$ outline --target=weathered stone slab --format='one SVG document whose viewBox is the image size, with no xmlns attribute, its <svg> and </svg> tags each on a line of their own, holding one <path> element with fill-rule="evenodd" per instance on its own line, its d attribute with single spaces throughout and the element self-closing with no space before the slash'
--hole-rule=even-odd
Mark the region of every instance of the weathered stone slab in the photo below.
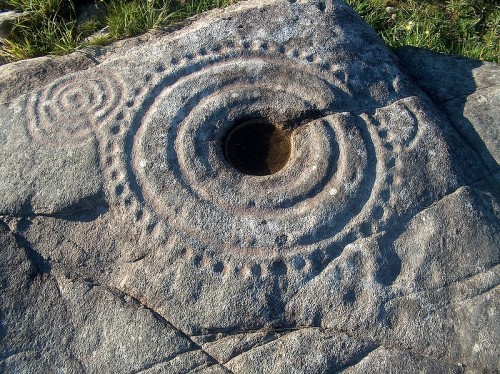
<svg viewBox="0 0 500 374">
<path fill-rule="evenodd" d="M 483 62 L 466 58 L 459 56 L 445 55 L 426 50 L 404 46 L 396 51 L 405 68 L 430 97 L 449 118 L 454 127 L 467 141 L 483 160 L 487 168 L 492 171 L 497 171 L 500 160 L 500 115 L 498 109 L 500 105 L 500 65 L 490 62 Z"/>
<path fill-rule="evenodd" d="M 424 76 L 415 84 L 399 66 L 410 67 L 387 50 L 373 31 L 343 2 L 264 0 L 240 3 L 223 11 L 212 11 L 178 32 L 106 54 L 97 65 L 39 79 L 17 94 L 14 80 L 2 104 L 0 128 L 0 187 L 4 197 L 0 200 L 2 273 L 0 367 L 2 371 L 144 372 L 328 372 L 341 370 L 410 372 L 416 366 L 427 372 L 478 370 L 498 370 L 498 277 L 500 221 L 498 165 L 486 162 L 495 135 L 480 138 L 493 140 L 480 150 L 459 128 L 441 100 L 422 91 Z M 498 124 L 479 114 L 469 125 L 495 133 Z M 494 113 L 495 93 L 489 93 L 484 112 Z M 472 85 L 465 95 L 476 95 Z"/>
<path fill-rule="evenodd" d="M 0 105 L 0 115 L 3 119 L 0 131 L 0 156 L 2 160 L 0 167 L 0 187 L 2 191 L 2 199 L 0 203 L 0 215 L 17 215 L 70 213 L 81 209 L 102 207 L 106 206 L 102 189 L 102 179 L 95 140 L 92 135 L 78 144 L 78 129 L 73 122 L 69 122 L 66 131 L 61 123 L 52 124 L 44 117 L 53 118 L 52 113 L 43 112 L 38 118 L 37 104 L 33 102 L 21 107 L 16 106 Z M 36 121 L 43 121 L 56 128 L 43 129 L 31 126 Z M 55 135 L 50 139 L 45 135 L 52 130 L 62 131 L 61 137 Z M 63 146 L 56 145 L 56 138 L 62 142 Z M 27 126 L 19 126 L 18 118 Z M 64 116 L 68 112 L 55 114 Z M 74 121 L 69 117 L 67 121 Z"/>
</svg>

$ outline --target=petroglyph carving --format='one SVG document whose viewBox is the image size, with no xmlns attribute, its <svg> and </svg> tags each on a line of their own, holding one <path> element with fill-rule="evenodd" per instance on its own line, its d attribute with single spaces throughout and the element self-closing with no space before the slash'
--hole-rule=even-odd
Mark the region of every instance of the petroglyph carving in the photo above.
<svg viewBox="0 0 500 374">
<path fill-rule="evenodd" d="M 5 371 L 54 372 L 54 362 L 61 371 L 186 372 L 206 369 L 239 372 L 406 372 L 415 368 L 428 372 L 496 371 L 498 364 L 498 324 L 494 312 L 498 305 L 499 262 L 498 167 L 488 150 L 496 140 L 492 135 L 484 146 L 473 133 L 489 134 L 495 106 L 481 90 L 474 96 L 486 110 L 469 126 L 459 99 L 449 101 L 448 92 L 432 81 L 430 93 L 445 93 L 440 100 L 459 121 L 460 135 L 438 106 L 415 85 L 373 31 L 340 0 L 318 1 L 254 0 L 204 16 L 185 29 L 127 47 L 117 46 L 96 58 L 98 65 L 64 77 L 44 77 L 47 87 L 36 86 L 39 91 L 20 96 L 0 107 L 0 185 L 5 196 L 0 202 L 1 331 L 0 367 Z M 449 65 L 430 64 L 426 74 L 458 90 L 458 85 L 445 79 Z M 491 82 L 500 71 L 496 64 L 481 72 L 488 93 L 499 89 Z M 478 80 L 464 68 L 454 76 L 469 77 L 472 93 Z M 417 60 L 415 70 L 426 65 Z"/>
<path fill-rule="evenodd" d="M 257 43 L 244 42 L 213 54 L 205 53 L 182 60 L 175 59 L 152 80 L 156 82 L 151 94 L 144 96 L 142 107 L 131 126 L 131 131 L 108 131 L 116 154 L 126 153 L 126 160 L 117 158 L 111 173 L 115 180 L 109 189 L 115 203 L 134 211 L 133 217 L 150 231 L 163 220 L 209 245 L 219 248 L 259 251 L 266 248 L 291 253 L 316 242 L 358 232 L 363 224 L 369 224 L 374 211 L 380 223 L 389 197 L 389 182 L 386 163 L 394 164 L 396 156 L 385 153 L 384 144 L 407 141 L 390 129 L 378 130 L 366 115 L 344 113 L 352 99 L 346 86 L 319 62 L 312 57 L 299 61 L 288 58 L 285 48 L 261 41 Z M 234 126 L 243 120 L 260 120 L 276 124 L 289 136 L 291 145 L 289 159 L 281 170 L 266 176 L 245 175 L 228 162 L 224 150 L 224 139 Z M 417 123 L 408 121 L 407 132 L 417 132 Z M 250 45 L 266 46 L 251 51 Z"/>
<path fill-rule="evenodd" d="M 58 79 L 41 91 L 33 95 L 26 105 L 29 115 L 26 125 L 29 135 L 36 141 L 42 143 L 49 143 L 53 146 L 60 147 L 69 147 L 88 141 L 92 136 L 93 131 L 108 119 L 114 113 L 123 100 L 124 90 L 123 83 L 117 75 L 105 70 L 87 72 L 84 76 L 74 75 L 68 75 Z"/>
</svg>

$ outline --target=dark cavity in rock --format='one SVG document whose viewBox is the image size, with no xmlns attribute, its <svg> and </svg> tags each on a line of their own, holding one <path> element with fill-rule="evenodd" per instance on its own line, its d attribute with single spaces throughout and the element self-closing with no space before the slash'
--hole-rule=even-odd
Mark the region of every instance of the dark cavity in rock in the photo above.
<svg viewBox="0 0 500 374">
<path fill-rule="evenodd" d="M 253 119 L 239 122 L 233 126 L 226 136 L 223 143 L 224 153 L 227 161 L 237 169 L 243 173 L 250 175 L 262 176 L 274 174 L 284 167 L 290 158 L 291 148 L 291 133 L 279 127 L 264 119 Z"/>
</svg>

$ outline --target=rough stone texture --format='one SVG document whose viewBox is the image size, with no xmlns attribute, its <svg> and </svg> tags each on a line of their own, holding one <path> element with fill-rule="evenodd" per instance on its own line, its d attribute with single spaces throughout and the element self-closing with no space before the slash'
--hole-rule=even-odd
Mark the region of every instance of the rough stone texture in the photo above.
<svg viewBox="0 0 500 374">
<path fill-rule="evenodd" d="M 497 169 L 500 158 L 500 116 L 498 109 L 500 105 L 500 65 L 490 62 L 482 62 L 458 56 L 440 54 L 427 50 L 410 47 L 397 49 L 396 53 L 403 63 L 405 68 L 415 80 L 448 117 L 453 126 L 464 138 L 483 160 L 487 168 L 493 172 Z"/>
<path fill-rule="evenodd" d="M 61 76 L 74 71 L 82 70 L 95 65 L 93 61 L 85 55 L 78 52 L 67 56 L 56 58 L 47 56 L 33 59 L 15 62 L 0 66 L 0 85 L 2 89 L 0 92 L 0 103 L 7 103 L 20 95 L 33 91 L 40 88 Z"/>
<path fill-rule="evenodd" d="M 498 66 L 470 61 L 459 67 L 453 58 L 404 48 L 395 57 L 353 11 L 340 2 L 264 0 L 241 3 L 226 10 L 208 13 L 185 29 L 144 42 L 127 42 L 93 60 L 72 56 L 60 59 L 37 59 L 34 64 L 53 67 L 37 76 L 31 62 L 1 67 L 0 178 L 0 277 L 0 372 L 14 372 L 279 373 L 302 372 L 499 372 L 498 303 L 500 223 L 498 149 Z M 238 122 L 258 118 L 281 125 L 291 136 L 292 154 L 285 168 L 266 177 L 241 174 L 225 158 L 222 145 L 229 130 Z M 469 84 L 458 88 L 454 74 Z M 26 71 L 24 79 L 11 78 Z"/>
</svg>

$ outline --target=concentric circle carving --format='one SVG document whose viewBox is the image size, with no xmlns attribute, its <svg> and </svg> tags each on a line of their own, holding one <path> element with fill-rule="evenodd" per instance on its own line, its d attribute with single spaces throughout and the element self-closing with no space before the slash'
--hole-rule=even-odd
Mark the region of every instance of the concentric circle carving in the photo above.
<svg viewBox="0 0 500 374">
<path fill-rule="evenodd" d="M 123 84 L 121 80 L 110 72 L 99 70 L 86 72 L 82 75 L 73 74 L 65 76 L 55 81 L 43 90 L 32 97 L 32 103 L 28 106 L 29 112 L 29 118 L 27 122 L 27 128 L 30 135 L 37 142 L 50 144 L 57 147 L 77 145 L 88 141 L 92 136 L 93 131 L 108 118 L 116 109 L 123 99 Z"/>
<path fill-rule="evenodd" d="M 206 245 L 234 250 L 240 253 L 262 253 L 269 250 L 290 254 L 306 246 L 365 230 L 372 216 L 384 214 L 380 204 L 390 198 L 383 192 L 387 181 L 379 176 L 385 169 L 384 145 L 376 126 L 359 114 L 338 113 L 352 98 L 349 91 L 321 61 L 310 56 L 302 61 L 298 51 L 290 57 L 285 48 L 267 46 L 264 51 L 244 45 L 235 47 L 183 58 L 173 58 L 169 68 L 162 69 L 150 80 L 151 90 L 143 96 L 130 131 L 116 134 L 114 144 L 127 156 L 123 164 L 118 160 L 109 164 L 109 172 L 115 181 L 114 198 L 126 209 L 133 211 L 135 220 L 143 222 L 149 233 L 158 233 L 164 223 Z M 229 163 L 224 155 L 224 139 L 236 123 L 261 120 L 280 125 L 290 133 L 291 153 L 283 168 L 269 175 L 246 175 Z"/>
</svg>

